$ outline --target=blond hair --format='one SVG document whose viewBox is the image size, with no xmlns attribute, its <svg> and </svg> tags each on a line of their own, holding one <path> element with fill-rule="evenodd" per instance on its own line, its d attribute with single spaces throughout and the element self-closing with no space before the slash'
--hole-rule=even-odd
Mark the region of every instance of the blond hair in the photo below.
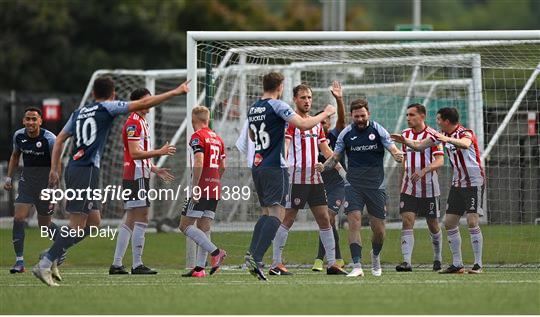
<svg viewBox="0 0 540 317">
<path fill-rule="evenodd" d="M 204 106 L 197 106 L 192 109 L 192 117 L 195 118 L 199 121 L 204 122 L 208 122 L 210 118 L 210 112 L 208 108 Z"/>
</svg>

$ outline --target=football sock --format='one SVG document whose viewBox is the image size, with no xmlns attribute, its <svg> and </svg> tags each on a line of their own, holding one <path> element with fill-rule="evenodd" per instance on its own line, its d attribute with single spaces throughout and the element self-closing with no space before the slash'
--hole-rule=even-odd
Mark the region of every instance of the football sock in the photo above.
<svg viewBox="0 0 540 317">
<path fill-rule="evenodd" d="M 202 247 L 198 247 L 197 251 L 196 266 L 203 268 L 206 266 L 207 259 L 208 255 L 208 252 L 203 249 Z M 206 234 L 206 235 L 209 240 L 211 240 L 210 235 L 210 231 L 204 233 Z"/>
<path fill-rule="evenodd" d="M 436 234 L 430 232 L 434 256 L 434 261 L 442 261 L 442 234 L 440 229 Z"/>
<path fill-rule="evenodd" d="M 185 229 L 184 234 L 192 239 L 193 241 L 207 252 L 213 252 L 217 250 L 219 252 L 217 248 L 202 230 L 198 229 L 195 225 L 190 225 Z"/>
<path fill-rule="evenodd" d="M 411 229 L 406 229 L 401 231 L 401 249 L 403 257 L 404 262 L 411 264 L 412 250 L 413 252 L 414 242 L 414 237 L 413 230 Z"/>
<path fill-rule="evenodd" d="M 199 272 L 205 269 L 203 268 L 205 267 L 198 266 L 197 265 L 194 269 L 194 271 Z"/>
<path fill-rule="evenodd" d="M 360 267 L 361 261 L 362 246 L 359 244 L 355 243 L 351 243 L 349 246 L 353 263 L 353 267 Z"/>
<path fill-rule="evenodd" d="M 86 226 L 84 229 L 84 234 L 81 236 L 77 235 L 74 239 L 74 244 L 77 244 L 83 240 L 89 235 L 90 231 L 90 226 Z"/>
<path fill-rule="evenodd" d="M 19 221 L 14 219 L 13 224 L 12 237 L 12 241 L 15 253 L 18 258 L 22 258 L 23 257 L 25 233 L 25 228 L 26 222 L 24 221 Z"/>
<path fill-rule="evenodd" d="M 144 248 L 145 240 L 145 231 L 147 227 L 147 224 L 142 222 L 135 222 L 133 232 L 131 239 L 133 261 L 132 265 L 134 269 L 135 268 L 143 264 L 142 260 L 142 256 Z"/>
<path fill-rule="evenodd" d="M 280 226 L 281 222 L 277 217 L 272 216 L 268 216 L 261 230 L 260 238 L 255 248 L 255 251 L 253 255 L 253 259 L 257 262 L 262 262 L 263 257 L 267 250 L 270 246 L 275 236 L 277 231 Z"/>
<path fill-rule="evenodd" d="M 72 246 L 76 243 L 76 237 L 59 235 L 49 250 L 42 258 L 39 263 L 39 268 L 51 268 L 52 262 L 59 258 L 63 254 Z"/>
<path fill-rule="evenodd" d="M 473 228 L 469 228 L 470 237 L 475 260 L 475 264 L 482 266 L 482 254 L 483 240 L 483 236 L 479 226 L 477 226 Z"/>
<path fill-rule="evenodd" d="M 373 255 L 377 257 L 378 257 L 382 249 L 383 245 L 382 243 L 373 242 L 372 240 L 372 247 Z"/>
<path fill-rule="evenodd" d="M 281 224 L 278 229 L 276 233 L 275 237 L 273 241 L 273 261 L 272 266 L 276 266 L 278 264 L 282 263 L 282 252 L 287 240 L 289 229 L 287 228 L 282 224 Z"/>
<path fill-rule="evenodd" d="M 128 246 L 131 236 L 132 232 L 129 227 L 125 224 L 122 224 L 119 229 L 114 256 L 114 258 L 113 265 L 118 267 L 122 265 L 122 261 Z"/>
<path fill-rule="evenodd" d="M 320 239 L 323 243 L 327 258 L 328 265 L 330 266 L 334 265 L 336 261 L 335 250 L 335 246 L 334 235 L 332 231 L 332 228 L 329 228 L 325 229 L 320 229 L 319 231 L 319 235 Z"/>
<path fill-rule="evenodd" d="M 260 238 L 261 230 L 261 229 L 268 218 L 270 216 L 266 215 L 262 215 L 258 220 L 256 224 L 255 225 L 252 236 L 251 243 L 249 249 L 249 251 L 252 255 L 255 251 L 256 246 Z"/>
<path fill-rule="evenodd" d="M 53 241 L 61 234 L 59 233 L 61 228 L 58 226 L 53 222 L 52 221 L 49 225 L 49 232 L 48 230 L 49 235 L 52 239 Z"/>
<path fill-rule="evenodd" d="M 457 267 L 461 267 L 463 266 L 461 250 L 461 238 L 459 230 L 459 227 L 455 227 L 457 228 L 447 230 L 448 240 L 453 259 L 453 265 Z"/>
</svg>

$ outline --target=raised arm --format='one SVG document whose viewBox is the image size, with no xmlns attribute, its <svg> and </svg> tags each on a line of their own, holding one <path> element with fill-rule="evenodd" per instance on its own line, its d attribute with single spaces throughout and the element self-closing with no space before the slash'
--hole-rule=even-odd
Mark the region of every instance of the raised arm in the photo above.
<svg viewBox="0 0 540 317">
<path fill-rule="evenodd" d="M 341 85 L 338 81 L 334 81 L 332 85 L 331 92 L 335 99 L 336 99 L 337 109 L 337 119 L 335 128 L 340 132 L 340 131 L 344 129 L 346 124 L 345 121 L 345 109 Z"/>
<path fill-rule="evenodd" d="M 291 123 L 297 127 L 302 131 L 304 131 L 312 128 L 326 118 L 329 117 L 335 113 L 335 107 L 331 105 L 327 105 L 324 111 L 319 114 L 315 116 L 303 118 L 296 114 L 294 114 L 288 122 Z"/>
<path fill-rule="evenodd" d="M 186 94 L 189 90 L 189 84 L 191 80 L 187 80 L 177 87 L 176 88 L 161 94 L 153 96 L 148 96 L 138 100 L 128 102 L 128 111 L 133 112 L 145 109 L 148 109 L 161 103 L 175 96 Z"/>
<path fill-rule="evenodd" d="M 466 149 L 470 147 L 472 143 L 472 135 L 469 131 L 465 131 L 461 133 L 461 138 L 457 139 L 459 138 L 448 137 L 440 133 L 435 133 L 435 137 L 440 141 L 452 144 L 457 148 Z"/>
</svg>

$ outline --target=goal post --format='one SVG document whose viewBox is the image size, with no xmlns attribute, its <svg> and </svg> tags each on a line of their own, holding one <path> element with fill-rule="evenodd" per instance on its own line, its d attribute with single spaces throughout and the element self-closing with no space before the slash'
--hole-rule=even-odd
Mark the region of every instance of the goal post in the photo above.
<svg viewBox="0 0 540 317">
<path fill-rule="evenodd" d="M 489 213 L 483 220 L 487 224 L 507 224 L 516 225 L 509 235 L 520 235 L 520 230 L 538 219 L 539 201 L 535 194 L 540 188 L 537 135 L 527 135 L 523 128 L 522 113 L 539 111 L 536 97 L 539 89 L 538 66 L 540 59 L 540 31 L 483 31 L 341 32 L 210 32 L 188 31 L 187 36 L 187 77 L 192 80 L 187 98 L 186 122 L 191 122 L 191 108 L 200 103 L 205 90 L 211 88 L 213 96 L 206 96 L 214 118 L 214 127 L 227 144 L 229 166 L 224 184 L 250 183 L 249 172 L 245 170 L 245 157 L 235 149 L 234 145 L 246 116 L 247 109 L 262 93 L 262 76 L 271 71 L 279 71 L 285 75 L 283 100 L 292 105 L 292 87 L 304 82 L 313 87 L 313 112 L 321 110 L 323 105 L 334 101 L 328 89 L 333 79 L 342 82 L 346 106 L 353 98 L 366 97 L 371 104 L 372 119 L 381 123 L 391 132 L 398 132 L 406 127 L 405 110 L 407 105 L 414 102 L 424 103 L 428 110 L 427 123 L 436 128 L 435 114 L 441 107 L 457 107 L 464 125 L 475 130 L 487 176 L 485 204 Z M 244 204 L 221 201 L 217 217 L 214 230 L 227 232 L 250 230 L 260 210 L 255 198 Z M 385 167 L 388 184 L 389 227 L 399 228 L 400 219 L 397 211 L 400 182 L 396 165 L 387 158 Z M 442 202 L 446 200 L 451 174 L 447 158 L 441 174 Z M 316 227 L 309 213 L 300 213 L 301 220 L 296 229 L 312 229 Z M 206 74 L 211 74 L 211 82 L 195 75 L 198 69 L 204 69 Z M 493 252 L 505 253 L 505 246 L 497 246 Z M 186 128 L 188 136 L 192 133 L 192 127 L 188 124 Z M 289 243 L 310 246 L 307 241 Z"/>
</svg>

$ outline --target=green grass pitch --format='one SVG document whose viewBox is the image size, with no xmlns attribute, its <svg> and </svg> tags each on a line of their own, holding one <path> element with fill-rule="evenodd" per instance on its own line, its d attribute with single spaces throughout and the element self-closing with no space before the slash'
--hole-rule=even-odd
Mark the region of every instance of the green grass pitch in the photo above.
<svg viewBox="0 0 540 317">
<path fill-rule="evenodd" d="M 230 255 L 225 263 L 229 266 L 214 276 L 202 279 L 182 278 L 185 249 L 183 236 L 176 234 L 147 234 L 144 258 L 146 264 L 159 270 L 157 276 L 109 276 L 107 272 L 113 255 L 115 242 L 102 238 L 88 238 L 70 251 L 67 262 L 61 268 L 64 279 L 59 288 L 48 288 L 28 273 L 12 275 L 7 272 L 13 261 L 10 230 L 0 230 L 0 314 L 540 314 L 540 230 L 534 226 L 483 226 L 485 262 L 493 264 L 518 263 L 529 264 L 526 268 L 488 267 L 482 275 L 439 275 L 426 268 L 416 268 L 412 273 L 398 273 L 391 267 L 400 261 L 399 230 L 388 230 L 387 240 L 382 253 L 384 268 L 382 277 L 376 278 L 370 275 L 368 258 L 365 262 L 366 277 L 352 279 L 341 276 L 330 276 L 305 269 L 290 269 L 296 275 L 271 277 L 268 283 L 260 282 L 244 271 L 237 268 L 248 244 L 250 233 L 213 233 L 213 240 L 226 248 Z M 291 232 L 284 255 L 289 264 L 310 264 L 316 252 L 316 232 Z M 28 271 L 36 262 L 38 253 L 51 243 L 39 237 L 37 229 L 29 229 L 26 234 L 25 255 Z M 431 263 L 431 251 L 426 230 L 415 230 L 416 242 L 413 260 L 417 263 Z M 472 260 L 468 234 L 462 228 L 464 259 L 469 266 Z M 350 256 L 345 241 L 347 232 L 341 231 L 341 245 L 345 259 Z M 443 253 L 445 264 L 451 259 L 445 243 Z M 369 241 L 369 230 L 362 230 L 363 241 Z M 131 259 L 129 248 L 124 261 L 128 266 Z M 369 253 L 369 243 L 365 243 L 364 255 Z"/>
</svg>

